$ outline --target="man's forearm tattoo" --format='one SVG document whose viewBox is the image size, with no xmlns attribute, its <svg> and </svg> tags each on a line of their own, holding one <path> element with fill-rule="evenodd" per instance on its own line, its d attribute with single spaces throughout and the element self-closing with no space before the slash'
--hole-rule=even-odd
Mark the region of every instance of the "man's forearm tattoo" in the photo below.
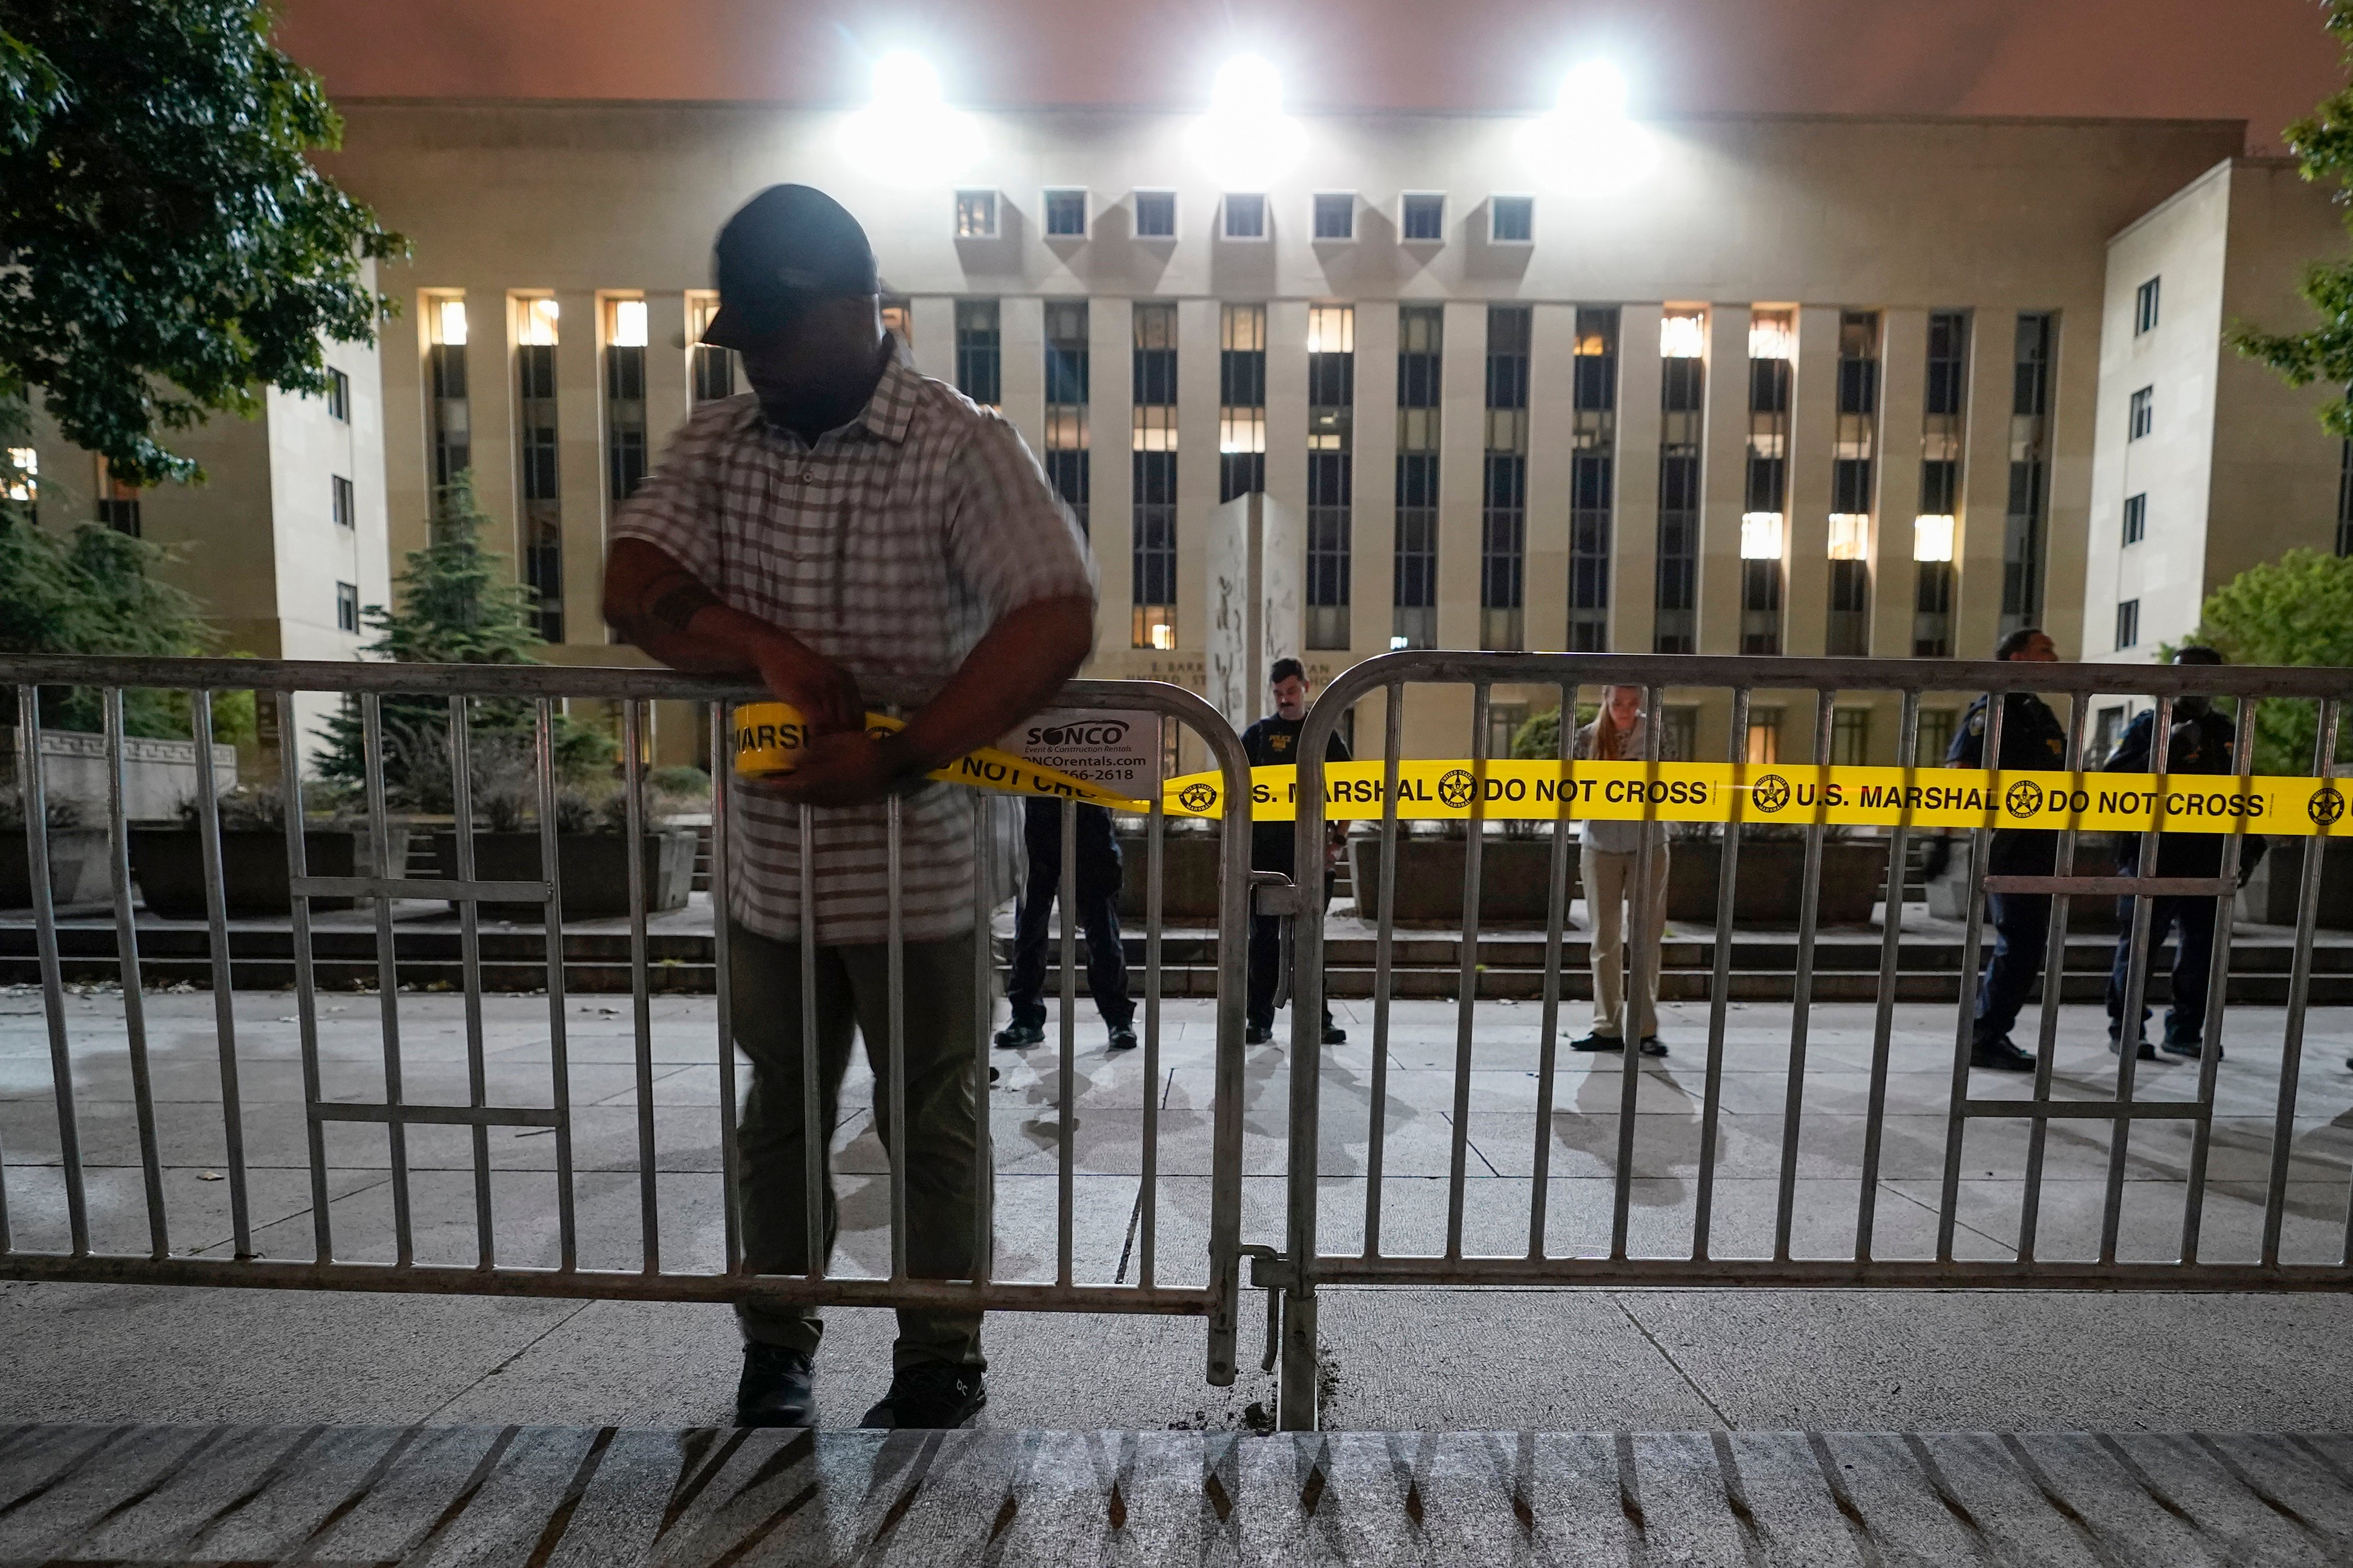
<svg viewBox="0 0 2353 1568">
<path fill-rule="evenodd" d="M 647 614 L 655 622 L 676 632 L 685 634 L 697 614 L 704 608 L 721 603 L 717 596 L 702 584 L 685 573 L 674 573 L 650 585 L 647 600 Z"/>
</svg>

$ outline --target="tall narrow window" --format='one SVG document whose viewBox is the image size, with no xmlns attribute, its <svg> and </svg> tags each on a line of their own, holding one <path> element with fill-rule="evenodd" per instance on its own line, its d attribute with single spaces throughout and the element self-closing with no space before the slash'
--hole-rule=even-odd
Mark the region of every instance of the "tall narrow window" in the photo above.
<svg viewBox="0 0 2353 1568">
<path fill-rule="evenodd" d="M 2158 325 L 2160 279 L 2153 277 L 2138 286 L 2136 296 L 2134 333 L 2137 337 L 2152 331 Z"/>
<path fill-rule="evenodd" d="M 1827 653 L 1835 656 L 1865 656 L 1870 651 L 1869 615 L 1880 358 L 1880 319 L 1875 313 L 1850 311 L 1841 313 L 1832 494 L 1829 531 Z"/>
<path fill-rule="evenodd" d="M 1490 306 L 1487 314 L 1486 405 L 1482 493 L 1481 597 L 1482 649 L 1517 650 L 1525 647 L 1524 608 L 1528 406 L 1532 311 L 1525 306 Z"/>
<path fill-rule="evenodd" d="M 1045 466 L 1050 481 L 1084 531 L 1090 531 L 1090 431 L 1088 407 L 1090 381 L 1089 307 L 1085 301 L 1050 301 L 1045 308 Z"/>
<path fill-rule="evenodd" d="M 1345 649 L 1351 645 L 1350 626 L 1354 386 L 1354 309 L 1348 306 L 1314 306 L 1309 310 L 1306 561 L 1304 644 L 1311 648 Z"/>
<path fill-rule="evenodd" d="M 357 585 L 349 583 L 338 582 L 335 585 L 336 616 L 338 630 L 348 635 L 360 632 L 360 607 Z"/>
<path fill-rule="evenodd" d="M 2128 547 L 2140 542 L 2146 538 L 2147 497 L 2145 491 L 2129 496 L 2124 501 L 2122 529 L 2122 545 Z"/>
<path fill-rule="evenodd" d="M 350 380 L 345 373 L 338 369 L 330 368 L 328 372 L 329 383 L 326 399 L 328 415 L 334 420 L 348 423 L 350 419 Z"/>
<path fill-rule="evenodd" d="M 1138 303 L 1133 307 L 1133 647 L 1163 649 L 1175 648 L 1176 633 L 1177 313 L 1174 303 Z"/>
<path fill-rule="evenodd" d="M 647 304 L 642 299 L 608 300 L 607 340 L 606 353 L 607 433 L 608 494 L 615 502 L 628 500 L 643 481 L 647 471 L 649 446 L 646 401 Z"/>
<path fill-rule="evenodd" d="M 356 525 L 356 511 L 355 490 L 352 480 L 343 476 L 331 476 L 331 509 L 333 522 L 341 527 L 351 528 Z"/>
<path fill-rule="evenodd" d="M 1577 310 L 1573 388 L 1567 647 L 1570 651 L 1606 651 L 1609 634 L 1620 310 L 1613 307 Z"/>
<path fill-rule="evenodd" d="M 1915 613 L 1912 650 L 1915 657 L 1947 658 L 1953 652 L 1953 612 L 1956 581 L 1954 545 L 1960 497 L 1971 317 L 1965 311 L 1938 311 L 1928 317 L 1920 497 L 1914 525 Z"/>
<path fill-rule="evenodd" d="M 133 538 L 142 537 L 143 526 L 140 489 L 113 477 L 104 457 L 96 458 L 97 484 L 96 517 L 98 521 L 107 527 Z"/>
<path fill-rule="evenodd" d="M 467 374 L 468 329 L 466 301 L 459 296 L 437 296 L 427 300 L 426 318 L 428 334 L 427 374 L 433 502 L 437 513 L 443 508 L 455 476 L 470 468 L 470 440 Z"/>
<path fill-rule="evenodd" d="M 2050 464 L 2050 395 L 2058 324 L 2055 313 L 2021 313 L 2016 325 L 2008 496 L 2004 536 L 2004 582 L 2000 629 L 2002 635 L 2034 624 L 2041 618 Z"/>
<path fill-rule="evenodd" d="M 2136 646 L 2138 640 L 2139 605 L 2137 599 L 2122 601 L 2117 606 L 2116 616 L 2115 650 L 2123 651 Z"/>
<path fill-rule="evenodd" d="M 1001 402 L 999 305 L 995 300 L 967 300 L 955 302 L 955 369 L 957 388 L 976 404 L 993 408 Z"/>
<path fill-rule="evenodd" d="M 38 526 L 39 469 L 37 448 L 28 447 L 8 447 L 5 452 L 5 466 L 0 466 L 0 496 L 25 508 L 27 518 L 35 526 Z"/>
<path fill-rule="evenodd" d="M 2129 395 L 2127 441 L 2137 441 L 2151 434 L 2153 427 L 2153 387 L 2144 387 Z"/>
<path fill-rule="evenodd" d="M 1402 306 L 1399 310 L 1398 389 L 1398 410 L 1391 648 L 1429 648 L 1436 646 L 1439 523 L 1439 480 L 1443 310 L 1440 306 Z"/>
<path fill-rule="evenodd" d="M 549 643 L 564 642 L 563 551 L 556 368 L 559 317 L 556 300 L 543 296 L 516 299 L 517 380 L 516 430 L 522 500 L 521 535 L 524 580 L 536 596 L 540 636 Z"/>
<path fill-rule="evenodd" d="M 1696 612 L 1700 547 L 1702 447 L 1704 418 L 1706 317 L 1701 310 L 1667 312 L 1662 319 L 1662 421 L 1655 596 L 1654 651 L 1664 653 L 1696 652 Z"/>
<path fill-rule="evenodd" d="M 1266 310 L 1263 305 L 1228 305 L 1221 307 L 1219 373 L 1220 420 L 1220 502 L 1264 489 L 1265 416 Z"/>
<path fill-rule="evenodd" d="M 1745 654 L 1778 654 L 1782 647 L 1782 612 L 1788 434 L 1792 397 L 1795 321 L 1792 311 L 1758 310 L 1753 313 L 1749 336 L 1749 421 L 1741 537 L 1742 574 L 1741 651 Z"/>
<path fill-rule="evenodd" d="M 703 334 L 717 313 L 719 300 L 716 293 L 690 293 L 687 301 L 690 333 L 689 363 L 691 396 L 695 403 L 731 396 L 736 392 L 735 357 L 733 351 L 701 342 Z"/>
</svg>

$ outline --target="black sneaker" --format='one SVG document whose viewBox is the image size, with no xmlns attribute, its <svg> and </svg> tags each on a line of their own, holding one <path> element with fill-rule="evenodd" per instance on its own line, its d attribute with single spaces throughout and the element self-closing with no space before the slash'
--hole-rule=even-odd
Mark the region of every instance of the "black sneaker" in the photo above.
<svg viewBox="0 0 2353 1568">
<path fill-rule="evenodd" d="M 998 1048 L 1012 1049 L 1024 1049 L 1041 1045 L 1045 1039 L 1041 1024 L 1027 1022 L 1017 1019 L 995 1035 L 994 1043 Z"/>
<path fill-rule="evenodd" d="M 1669 1055 L 1668 1048 L 1659 1037 L 1652 1035 L 1641 1037 L 1639 1044 L 1640 1054 L 1645 1057 L 1657 1058 L 1663 1058 Z"/>
<path fill-rule="evenodd" d="M 760 1343 L 746 1344 L 744 1365 L 736 1395 L 735 1424 L 745 1427 L 814 1427 L 818 1420 L 813 1387 L 813 1357 L 807 1352 Z"/>
<path fill-rule="evenodd" d="M 1138 1045 L 1138 1037 L 1131 1022 L 1109 1026 L 1108 1035 L 1108 1050 L 1117 1052 L 1135 1049 Z"/>
<path fill-rule="evenodd" d="M 1249 1045 L 1263 1045 L 1271 1043 L 1273 1038 L 1272 1031 L 1270 1026 L 1251 1024 L 1246 1026 L 1245 1043 Z"/>
<path fill-rule="evenodd" d="M 2204 1052 L 2202 1041 L 2195 1039 L 2180 1039 L 2168 1037 L 2163 1040 L 2161 1049 L 2168 1055 L 2193 1060 L 2201 1058 Z M 2218 1061 L 2225 1056 L 2223 1048 L 2218 1046 L 2214 1053 Z"/>
<path fill-rule="evenodd" d="M 920 1363 L 895 1372 L 889 1393 L 868 1411 L 860 1426 L 866 1428 L 944 1430 L 962 1426 L 987 1405 L 987 1393 L 981 1369 L 935 1362 Z"/>
<path fill-rule="evenodd" d="M 2154 1061 L 2158 1059 L 2158 1052 L 2145 1037 L 2137 1042 L 2137 1059 L 2142 1061 Z M 2122 1057 L 2120 1031 L 2111 1030 L 2108 1038 L 2108 1047 L 2112 1055 Z"/>
<path fill-rule="evenodd" d="M 1969 1062 L 1972 1068 L 2003 1071 L 2031 1072 L 2036 1068 L 2037 1058 L 2033 1054 L 2021 1050 L 2006 1037 L 1992 1040 L 1979 1040 L 1972 1047 Z"/>
<path fill-rule="evenodd" d="M 1323 1026 L 1321 1038 L 1322 1044 L 1328 1046 L 1335 1046 L 1345 1043 L 1347 1037 L 1345 1028 L 1327 1023 Z"/>
<path fill-rule="evenodd" d="M 1570 1045 L 1573 1050 L 1584 1052 L 1621 1052 L 1624 1048 L 1624 1041 L 1620 1036 L 1603 1036 L 1597 1033 L 1571 1040 Z"/>
</svg>

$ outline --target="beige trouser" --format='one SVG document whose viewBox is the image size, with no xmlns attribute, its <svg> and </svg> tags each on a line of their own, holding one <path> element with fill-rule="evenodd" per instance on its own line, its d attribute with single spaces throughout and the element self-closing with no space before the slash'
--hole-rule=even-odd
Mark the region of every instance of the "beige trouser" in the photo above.
<svg viewBox="0 0 2353 1568">
<path fill-rule="evenodd" d="M 1590 947 L 1595 1002 L 1593 1032 L 1599 1036 L 1623 1037 L 1623 933 L 1628 921 L 1626 910 L 1637 886 L 1639 855 L 1584 848 L 1581 858 L 1583 887 L 1592 928 Z M 1633 987 L 1634 1037 L 1639 1040 L 1657 1034 L 1656 995 L 1668 871 L 1668 847 L 1659 843 L 1651 853 L 1651 882 L 1644 930 L 1637 937 Z"/>
</svg>

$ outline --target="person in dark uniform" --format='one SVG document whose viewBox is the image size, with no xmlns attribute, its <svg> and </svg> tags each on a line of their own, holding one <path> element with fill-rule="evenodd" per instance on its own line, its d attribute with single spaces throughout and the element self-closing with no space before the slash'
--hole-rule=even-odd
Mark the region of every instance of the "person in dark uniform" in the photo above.
<svg viewBox="0 0 2353 1568">
<path fill-rule="evenodd" d="M 2213 896 L 2154 897 L 2147 941 L 2152 955 L 2161 951 L 2171 930 L 2179 931 L 2162 1050 L 2176 1057 L 2195 1058 L 2200 1054 L 2217 904 Z M 2187 695 L 2175 699 L 2167 756 L 2167 773 L 2228 773 L 2233 771 L 2234 725 L 2213 710 L 2209 697 Z M 2159 834 L 2156 876 L 2213 878 L 2220 876 L 2229 836 L 2212 833 L 2170 832 Z M 2121 1053 L 2126 986 L 2133 951 L 2134 898 L 2121 897 L 2116 907 L 2119 931 L 2106 995 L 2111 1050 Z M 2131 721 L 2103 771 L 2135 773 L 2152 773 L 2154 707 Z M 2117 875 L 2138 876 L 2143 835 L 2118 835 Z M 2179 648 L 2171 661 L 2178 666 L 2215 666 L 2225 662 L 2219 651 L 2198 645 Z M 2261 835 L 2249 835 L 2242 847 L 2239 875 L 2242 884 L 2267 849 Z M 2145 1005 L 2133 1030 L 2139 1060 L 2158 1059 L 2144 1033 L 2150 1010 Z"/>
<path fill-rule="evenodd" d="M 2037 1058 L 2017 1047 L 2009 1035 L 2044 961 L 2052 902 L 2049 894 L 1987 894 L 1996 938 L 1977 994 L 1971 1058 L 1972 1067 L 2011 1071 L 2031 1071 Z M 2067 731 L 2051 709 L 2034 693 L 2008 692 L 2002 715 L 1999 770 L 2056 771 L 2067 768 Z M 1994 875 L 2050 876 L 2055 867 L 2057 834 L 2050 830 L 1994 829 L 1986 870 Z M 1969 708 L 1945 759 L 1947 766 L 1983 768 L 1989 696 L 1982 695 Z M 2001 638 L 1994 656 L 2004 661 L 2057 662 L 2053 640 L 2039 628 L 2022 628 Z M 2058 1004 L 2054 985 L 2045 1005 Z"/>
<path fill-rule="evenodd" d="M 1089 990 L 1108 1031 L 1110 1051 L 1132 1049 L 1138 1044 L 1116 907 L 1124 877 L 1110 813 L 1101 805 L 1076 805 L 1076 921 L 1084 934 Z M 1061 801 L 1032 797 L 1023 803 L 1028 875 L 1017 909 L 1015 944 L 1008 992 L 1012 1021 L 994 1037 L 998 1047 L 1018 1049 L 1040 1045 L 1044 1040 L 1046 959 L 1051 913 L 1060 895 L 1061 870 Z"/>
<path fill-rule="evenodd" d="M 1296 743 L 1305 717 L 1309 690 L 1303 665 L 1295 658 L 1274 660 L 1269 676 L 1275 713 L 1249 726 L 1240 739 L 1252 767 L 1297 764 Z M 1281 917 L 1255 914 L 1251 915 L 1246 1042 L 1259 1045 L 1271 1042 L 1281 963 Z M 1299 881 L 1294 867 L 1294 824 L 1288 822 L 1260 822 L 1252 824 L 1252 869 L 1276 871 Z M 1322 1041 L 1327 1045 L 1345 1043 L 1345 1032 L 1334 1025 L 1327 1003 L 1322 1015 Z M 1349 762 L 1347 748 L 1335 732 L 1328 740 L 1325 763 Z M 1335 880 L 1328 859 L 1323 874 L 1323 892 L 1328 900 Z M 1345 834 L 1344 825 L 1331 824 L 1329 844 L 1336 847 Z"/>
</svg>

